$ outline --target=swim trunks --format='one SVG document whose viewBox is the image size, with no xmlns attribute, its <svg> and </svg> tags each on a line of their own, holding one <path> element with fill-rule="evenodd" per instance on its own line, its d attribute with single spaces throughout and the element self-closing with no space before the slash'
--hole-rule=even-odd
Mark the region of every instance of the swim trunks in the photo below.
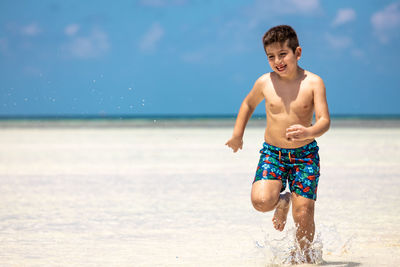
<svg viewBox="0 0 400 267">
<path fill-rule="evenodd" d="M 264 142 L 263 147 L 260 151 L 261 154 L 253 183 L 260 180 L 282 180 L 282 186 L 281 191 L 282 193 L 285 189 L 288 182 L 290 191 L 307 198 L 316 200 L 318 182 L 320 174 L 319 153 L 318 155 L 319 148 L 316 141 L 314 141 L 302 147 L 292 149 L 280 148 Z"/>
</svg>

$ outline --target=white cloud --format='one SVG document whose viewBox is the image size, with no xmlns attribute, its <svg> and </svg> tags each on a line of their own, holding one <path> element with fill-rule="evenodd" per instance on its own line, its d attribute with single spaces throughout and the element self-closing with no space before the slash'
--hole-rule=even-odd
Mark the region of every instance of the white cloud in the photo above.
<svg viewBox="0 0 400 267">
<path fill-rule="evenodd" d="M 20 31 L 22 35 L 31 36 L 35 36 L 42 32 L 41 28 L 35 23 L 31 23 L 31 24 L 21 27 L 21 31 Z"/>
<path fill-rule="evenodd" d="M 350 47 L 353 43 L 353 41 L 350 37 L 344 36 L 339 36 L 326 33 L 325 35 L 325 39 L 332 48 L 338 49 L 342 49 Z"/>
<path fill-rule="evenodd" d="M 196 63 L 203 62 L 207 57 L 207 51 L 201 50 L 196 51 L 186 52 L 181 55 L 181 59 L 185 62 L 192 63 Z"/>
<path fill-rule="evenodd" d="M 156 7 L 175 6 L 183 5 L 187 3 L 187 0 L 140 0 L 140 2 L 139 3 L 144 6 Z"/>
<path fill-rule="evenodd" d="M 249 23 L 252 27 L 256 27 L 261 24 L 265 25 L 266 21 L 276 20 L 276 18 L 280 18 L 283 15 L 292 15 L 313 16 L 317 16 L 323 13 L 322 8 L 320 4 L 320 0 L 272 0 L 268 1 L 264 0 L 255 0 L 254 4 L 250 5 L 249 7 L 244 10 L 248 18 Z"/>
<path fill-rule="evenodd" d="M 319 0 L 287 0 L 283 1 L 279 1 L 284 3 L 281 4 L 286 4 L 292 7 L 293 8 L 291 12 L 296 11 L 293 13 L 297 12 L 306 13 L 310 13 L 315 11 L 319 9 L 320 8 L 320 4 Z"/>
<path fill-rule="evenodd" d="M 249 11 L 255 13 L 253 14 L 258 16 L 261 15 L 265 17 L 277 15 L 282 14 L 313 14 L 321 9 L 319 0 L 273 0 L 269 1 L 261 0 L 256 0 L 254 4 Z"/>
<path fill-rule="evenodd" d="M 153 51 L 155 50 L 157 45 L 164 35 L 165 34 L 164 30 L 160 24 L 156 22 L 155 22 L 145 34 L 142 38 L 139 44 L 139 48 L 143 51 L 148 52 Z"/>
<path fill-rule="evenodd" d="M 382 43 L 387 43 L 390 39 L 390 38 L 394 36 L 399 35 L 400 21 L 400 2 L 396 2 L 387 6 L 383 9 L 373 14 L 371 18 L 371 21 L 373 28 L 375 34 Z"/>
<path fill-rule="evenodd" d="M 356 14 L 354 10 L 350 8 L 347 8 L 343 9 L 339 9 L 335 18 L 332 23 L 333 26 L 338 26 L 349 22 L 355 20 L 356 16 Z"/>
<path fill-rule="evenodd" d="M 67 25 L 64 30 L 64 33 L 69 36 L 73 36 L 79 31 L 80 27 L 78 24 L 69 24 L 71 25 Z"/>
<path fill-rule="evenodd" d="M 212 30 L 208 29 L 209 34 L 216 34 L 212 37 L 214 41 L 207 47 L 203 44 L 200 48 L 190 51 L 186 51 L 181 54 L 181 59 L 186 62 L 195 63 L 202 62 L 206 60 L 210 60 L 215 61 L 222 60 L 225 56 L 235 54 L 241 54 L 258 49 L 262 50 L 262 46 L 260 28 L 265 29 L 265 25 L 269 25 L 269 22 L 274 21 L 278 18 L 282 18 L 282 16 L 296 14 L 294 15 L 309 16 L 313 17 L 322 14 L 322 8 L 320 4 L 320 0 L 256 0 L 246 7 L 241 9 L 233 19 L 224 21 L 221 23 L 216 23 L 216 28 Z M 197 43 L 201 44 L 201 41 Z"/>
<path fill-rule="evenodd" d="M 73 37 L 71 41 L 64 46 L 63 45 L 63 49 L 71 56 L 79 58 L 94 58 L 100 56 L 104 54 L 109 50 L 110 46 L 108 39 L 108 37 L 106 33 L 98 29 L 94 29 L 88 36 L 81 36 Z"/>
<path fill-rule="evenodd" d="M 362 50 L 358 48 L 354 48 L 353 50 L 352 48 L 351 54 L 353 57 L 362 61 L 365 63 L 369 63 L 368 60 L 369 59 L 365 56 L 365 52 Z"/>
</svg>

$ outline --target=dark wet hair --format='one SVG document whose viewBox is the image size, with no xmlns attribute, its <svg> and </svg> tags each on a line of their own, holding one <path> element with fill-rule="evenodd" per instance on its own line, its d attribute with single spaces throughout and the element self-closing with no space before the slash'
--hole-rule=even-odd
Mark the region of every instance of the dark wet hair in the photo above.
<svg viewBox="0 0 400 267">
<path fill-rule="evenodd" d="M 296 49 L 299 45 L 299 42 L 295 31 L 291 26 L 285 25 L 280 25 L 273 27 L 267 31 L 264 35 L 262 39 L 264 47 L 264 51 L 266 46 L 270 45 L 270 44 L 278 42 L 282 45 L 288 40 L 288 47 L 292 49 L 294 53 Z"/>
</svg>

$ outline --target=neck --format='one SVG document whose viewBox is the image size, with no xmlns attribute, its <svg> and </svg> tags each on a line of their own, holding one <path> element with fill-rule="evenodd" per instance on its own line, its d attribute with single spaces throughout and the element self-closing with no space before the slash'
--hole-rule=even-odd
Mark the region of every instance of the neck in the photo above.
<svg viewBox="0 0 400 267">
<path fill-rule="evenodd" d="M 303 71 L 303 69 L 298 66 L 297 66 L 295 71 L 292 73 L 284 77 L 282 77 L 278 75 L 279 79 L 290 82 L 291 81 L 297 80 L 299 76 L 300 76 Z"/>
</svg>

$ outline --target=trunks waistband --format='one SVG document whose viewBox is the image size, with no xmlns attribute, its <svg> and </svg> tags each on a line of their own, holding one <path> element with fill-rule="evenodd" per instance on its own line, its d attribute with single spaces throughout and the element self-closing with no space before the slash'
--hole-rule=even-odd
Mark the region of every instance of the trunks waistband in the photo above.
<svg viewBox="0 0 400 267">
<path fill-rule="evenodd" d="M 312 150 L 317 147 L 317 143 L 316 140 L 312 141 L 312 142 L 301 147 L 295 148 L 282 148 L 271 145 L 265 142 L 264 141 L 262 151 L 266 152 L 267 151 L 273 151 L 278 153 L 280 152 L 285 154 L 288 153 L 294 154 L 303 153 Z"/>
</svg>

